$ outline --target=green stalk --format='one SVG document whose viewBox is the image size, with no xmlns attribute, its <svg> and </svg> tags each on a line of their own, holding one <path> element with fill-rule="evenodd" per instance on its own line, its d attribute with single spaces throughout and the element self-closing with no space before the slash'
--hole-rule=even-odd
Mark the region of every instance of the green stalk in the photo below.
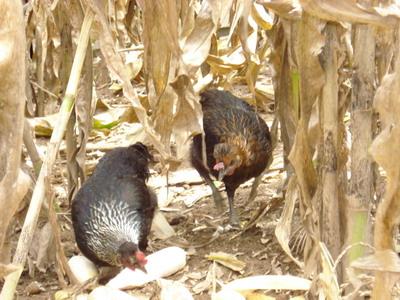
<svg viewBox="0 0 400 300">
<path fill-rule="evenodd" d="M 361 245 L 356 245 L 357 243 L 366 241 L 367 237 L 365 229 L 368 225 L 369 215 L 368 211 L 353 211 L 351 217 L 353 221 L 349 220 L 350 224 L 351 223 L 349 228 L 352 228 L 353 231 L 351 235 L 351 239 L 349 242 L 350 245 L 355 245 L 354 247 L 350 248 L 348 256 L 350 261 L 354 261 L 358 258 L 363 256 L 365 247 Z"/>
<path fill-rule="evenodd" d="M 299 70 L 294 70 L 291 72 L 292 94 L 293 104 L 294 110 L 296 114 L 297 119 L 300 119 L 300 73 L 297 71 Z"/>
</svg>

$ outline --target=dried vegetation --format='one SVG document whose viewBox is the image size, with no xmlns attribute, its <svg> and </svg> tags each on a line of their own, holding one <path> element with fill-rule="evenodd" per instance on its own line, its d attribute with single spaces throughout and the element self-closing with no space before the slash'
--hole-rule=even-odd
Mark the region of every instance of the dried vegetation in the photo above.
<svg viewBox="0 0 400 300">
<path fill-rule="evenodd" d="M 372 1 L 322 0 L 284 1 L 217 0 L 107 1 L 83 0 L 26 1 L 0 0 L 0 71 L 2 77 L 0 87 L 0 275 L 5 278 L 0 299 L 12 299 L 15 293 L 45 298 L 54 294 L 68 298 L 80 292 L 66 259 L 77 251 L 71 233 L 69 202 L 105 151 L 141 140 L 151 145 L 159 160 L 151 181 L 158 194 L 160 206 L 178 234 L 174 240 L 152 239 L 151 248 L 157 250 L 173 243 L 187 248 L 190 258 L 186 268 L 172 277 L 174 282 L 161 281 L 133 291 L 145 298 L 177 299 L 176 293 L 189 300 L 192 293 L 196 299 L 234 299 L 306 298 L 349 299 L 371 295 L 374 300 L 399 296 L 397 280 L 400 266 L 395 240 L 400 213 L 400 161 L 397 157 L 400 146 L 400 58 L 399 29 L 400 3 L 395 0 Z M 197 94 L 210 86 L 231 90 L 255 106 L 271 126 L 275 141 L 274 162 L 264 176 L 256 202 L 246 205 L 239 191 L 239 204 L 245 224 L 241 232 L 220 232 L 226 216 L 217 216 L 209 199 L 210 193 L 198 176 L 187 170 L 187 149 L 191 136 L 201 131 L 202 115 Z M 233 279 L 270 273 L 267 277 L 228 283 Z M 238 294 L 237 290 L 258 290 Z"/>
</svg>

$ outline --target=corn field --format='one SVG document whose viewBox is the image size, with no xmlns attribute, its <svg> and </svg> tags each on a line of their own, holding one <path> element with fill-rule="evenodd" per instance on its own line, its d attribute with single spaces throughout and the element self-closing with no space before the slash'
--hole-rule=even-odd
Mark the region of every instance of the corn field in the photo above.
<svg viewBox="0 0 400 300">
<path fill-rule="evenodd" d="M 262 197 L 263 209 L 275 201 L 279 202 L 279 217 L 274 221 L 273 234 L 282 256 L 298 269 L 282 274 L 270 273 L 268 279 L 251 287 L 227 288 L 229 280 L 217 284 L 210 279 L 208 289 L 195 294 L 188 281 L 168 294 L 162 283 L 149 299 L 281 299 L 278 295 L 286 295 L 286 299 L 399 299 L 400 260 L 397 253 L 398 229 L 400 214 L 400 80 L 399 32 L 400 2 L 393 0 L 255 0 L 119 0 L 115 1 L 85 0 L 22 1 L 0 0 L 0 141 L 0 299 L 25 299 L 26 290 L 21 283 L 22 278 L 33 278 L 38 285 L 35 299 L 71 299 L 94 288 L 80 285 L 68 264 L 68 252 L 61 241 L 73 197 L 99 160 L 87 153 L 105 152 L 117 146 L 127 146 L 139 140 L 151 146 L 159 161 L 157 172 L 168 181 L 169 176 L 185 164 L 187 151 L 193 136 L 202 132 L 203 117 L 198 94 L 211 87 L 231 91 L 239 95 L 263 114 L 269 116 L 276 155 L 282 159 L 282 181 L 276 193 L 278 200 Z M 34 268 L 55 273 L 57 287 L 40 298 L 47 277 L 32 274 Z M 45 267 L 41 263 L 51 251 L 55 260 Z M 253 234 L 246 226 L 236 240 Z M 237 278 L 259 275 L 251 270 L 244 275 L 235 272 Z M 268 220 L 267 209 L 256 221 Z M 39 249 L 32 255 L 33 245 L 39 240 Z M 84 299 L 112 299 L 93 296 Z M 56 180 L 62 176 L 64 185 Z"/>
</svg>

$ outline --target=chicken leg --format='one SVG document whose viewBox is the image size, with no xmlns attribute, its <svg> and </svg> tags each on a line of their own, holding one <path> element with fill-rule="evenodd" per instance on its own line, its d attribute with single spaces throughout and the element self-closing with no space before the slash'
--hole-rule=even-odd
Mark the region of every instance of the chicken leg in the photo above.
<svg viewBox="0 0 400 300">
<path fill-rule="evenodd" d="M 213 198 L 216 208 L 220 211 L 222 211 L 223 207 L 223 199 L 221 194 L 208 174 L 201 174 L 204 180 L 210 187 L 212 191 Z"/>
<path fill-rule="evenodd" d="M 255 177 L 254 181 L 252 185 L 250 195 L 249 193 L 248 203 L 252 202 L 256 197 L 258 193 L 258 188 L 262 180 L 263 173 L 256 177 Z"/>
<path fill-rule="evenodd" d="M 234 195 L 236 190 L 236 186 L 235 188 L 230 187 L 226 187 L 227 197 L 228 195 L 229 209 L 229 220 L 230 224 L 234 227 L 240 227 L 240 221 L 236 211 L 234 207 Z"/>
<path fill-rule="evenodd" d="M 223 205 L 223 199 L 220 193 L 214 183 L 209 174 L 209 170 L 202 158 L 203 152 L 202 153 L 203 144 L 202 137 L 200 134 L 193 137 L 193 143 L 190 154 L 191 154 L 191 160 L 192 164 L 199 174 L 203 179 L 207 185 L 211 188 L 212 193 L 214 202 L 216 207 L 219 211 L 222 211 Z"/>
</svg>

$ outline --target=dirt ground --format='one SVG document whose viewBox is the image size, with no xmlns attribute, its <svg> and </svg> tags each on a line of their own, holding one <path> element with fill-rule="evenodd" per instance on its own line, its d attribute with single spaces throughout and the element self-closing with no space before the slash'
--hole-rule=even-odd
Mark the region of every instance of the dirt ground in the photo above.
<svg viewBox="0 0 400 300">
<path fill-rule="evenodd" d="M 301 275 L 301 271 L 282 251 L 274 235 L 275 225 L 282 211 L 283 201 L 280 190 L 284 182 L 283 164 L 280 143 L 274 151 L 274 162 L 270 167 L 270 171 L 266 172 L 258 189 L 258 194 L 254 202 L 248 203 L 247 199 L 250 192 L 252 181 L 243 184 L 237 191 L 235 198 L 235 205 L 240 216 L 241 224 L 245 231 L 232 230 L 215 234 L 228 224 L 228 214 L 226 210 L 222 215 L 215 209 L 210 190 L 203 182 L 195 170 L 186 162 L 175 172 L 169 173 L 169 186 L 167 192 L 166 183 L 166 177 L 159 175 L 153 168 L 151 178 L 149 182 L 158 195 L 161 209 L 175 230 L 177 236 L 167 240 L 158 240 L 151 233 L 148 253 L 173 245 L 182 246 L 188 253 L 187 266 L 183 269 L 169 278 L 183 283 L 197 299 L 210 299 L 212 284 L 206 277 L 214 263 L 205 257 L 212 252 L 222 252 L 233 254 L 247 266 L 239 273 L 221 265 L 217 265 L 217 283 L 226 283 L 236 278 L 264 274 L 284 274 Z M 24 272 L 18 290 L 18 299 L 49 299 L 54 292 L 61 289 L 56 275 L 54 263 L 50 263 L 47 269 L 43 273 L 31 264 L 31 269 L 35 270 L 32 278 L 28 271 Z M 58 167 L 60 171 L 59 176 L 56 180 L 59 184 L 56 189 L 57 201 L 60 208 L 58 215 L 62 239 L 62 245 L 68 258 L 79 253 L 74 240 L 70 212 L 66 199 L 66 179 L 63 171 L 65 162 L 61 161 Z M 156 284 L 152 283 L 141 289 L 135 289 L 132 293 L 147 299 L 158 299 L 159 289 Z M 89 151 L 88 156 L 88 162 L 104 154 L 98 151 Z M 286 299 L 285 293 L 280 293 L 278 299 Z M 221 184 L 220 189 L 226 199 L 226 195 Z M 247 229 L 249 221 L 254 225 Z M 270 124 L 271 119 L 268 115 L 266 118 Z M 40 288 L 35 284 L 39 283 Z"/>
<path fill-rule="evenodd" d="M 279 142 L 274 152 L 274 159 L 269 171 L 265 173 L 256 198 L 252 203 L 247 202 L 251 187 L 252 181 L 243 184 L 237 191 L 235 197 L 235 206 L 239 214 L 243 230 L 220 231 L 228 224 L 228 212 L 221 214 L 215 209 L 210 190 L 202 181 L 197 173 L 186 160 L 177 171 L 169 173 L 169 187 L 166 189 L 166 176 L 162 176 L 156 171 L 160 169 L 154 166 L 149 184 L 157 192 L 160 208 L 176 232 L 176 236 L 168 240 L 157 240 L 152 233 L 147 253 L 151 253 L 168 246 L 175 245 L 183 247 L 188 252 L 186 268 L 167 278 L 179 281 L 186 286 L 196 299 L 210 299 L 212 287 L 209 274 L 212 267 L 216 275 L 217 291 L 220 285 L 241 277 L 266 274 L 281 274 L 302 275 L 302 271 L 283 252 L 274 235 L 275 225 L 281 214 L 284 201 L 281 191 L 284 181 L 282 154 L 282 146 Z M 19 299 L 50 299 L 56 291 L 63 289 L 58 279 L 53 247 L 49 246 L 47 250 L 48 257 L 43 266 L 37 268 L 34 259 L 29 259 L 17 290 Z M 65 155 L 62 151 L 55 169 L 55 175 L 52 181 L 56 197 L 55 201 L 63 248 L 67 258 L 79 253 L 74 240 L 69 206 L 66 198 L 67 185 Z M 87 169 L 91 170 L 105 151 L 114 147 L 128 144 L 133 141 L 129 135 L 134 125 L 125 123 L 112 131 L 91 136 L 87 149 Z M 240 273 L 221 265 L 212 266 L 214 263 L 205 257 L 211 253 L 219 251 L 232 254 L 245 263 L 244 269 Z M 156 283 L 150 283 L 144 287 L 129 291 L 142 299 L 159 299 L 159 288 Z M 123 97 L 111 97 L 109 92 L 98 91 L 98 97 L 104 99 L 110 106 L 120 106 L 129 105 Z M 23 219 L 21 216 L 12 238 L 12 248 L 15 247 Z M 273 295 L 279 299 L 288 299 L 290 294 L 282 292 L 270 292 L 265 295 Z M 43 248 L 40 236 L 33 241 L 33 249 Z M 39 150 L 45 152 L 47 140 L 38 140 Z M 47 222 L 47 214 L 43 212 L 39 223 L 39 227 Z M 267 124 L 271 125 L 273 116 L 264 114 Z M 226 195 L 221 184 L 220 189 L 226 200 Z M 249 228 L 248 223 L 253 224 Z"/>
</svg>

